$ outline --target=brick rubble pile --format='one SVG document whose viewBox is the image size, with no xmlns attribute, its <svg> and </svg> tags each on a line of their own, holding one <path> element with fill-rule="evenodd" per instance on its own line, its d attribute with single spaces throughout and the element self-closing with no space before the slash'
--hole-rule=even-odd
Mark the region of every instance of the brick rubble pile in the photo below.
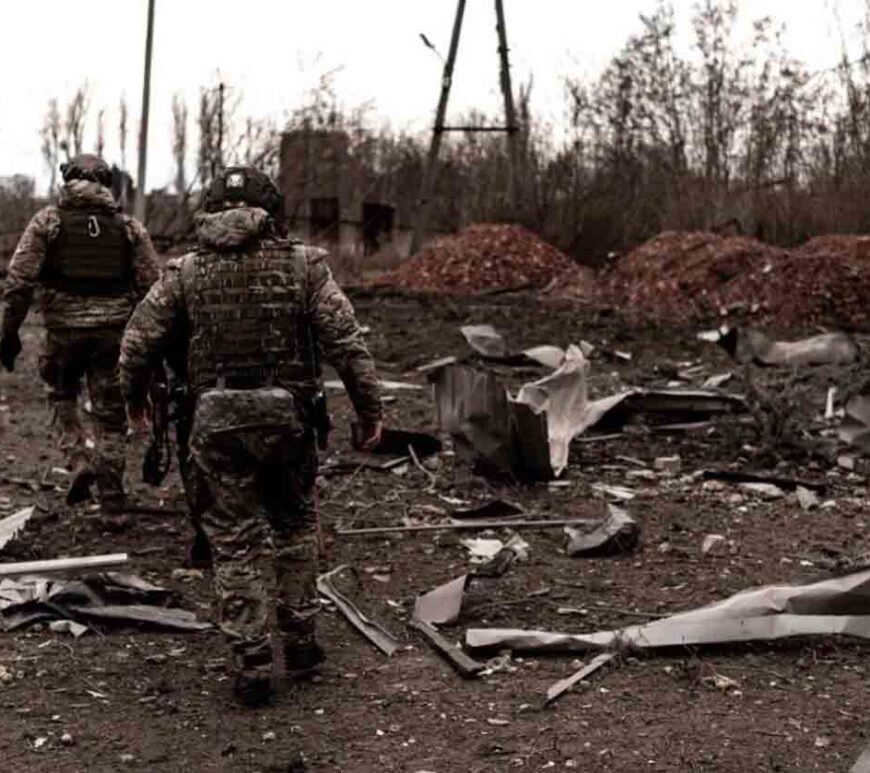
<svg viewBox="0 0 870 773">
<path fill-rule="evenodd" d="M 397 269 L 382 277 L 380 282 L 412 289 L 437 290 L 460 293 L 476 293 L 532 286 L 541 288 L 564 277 L 570 276 L 578 294 L 584 286 L 591 288 L 594 284 L 594 275 L 590 271 L 579 266 L 569 257 L 522 226 L 498 224 L 475 224 L 455 234 L 440 238 L 404 263 Z"/>
<path fill-rule="evenodd" d="M 747 237 L 728 237 L 702 232 L 664 232 L 636 248 L 622 259 L 607 275 L 603 285 L 612 302 L 630 306 L 677 320 L 704 318 L 711 321 L 729 313 L 746 314 L 760 322 L 789 325 L 827 324 L 845 328 L 865 328 L 870 320 L 870 241 L 866 237 L 835 235 L 817 237 L 798 247 L 787 250 L 771 246 Z"/>
</svg>

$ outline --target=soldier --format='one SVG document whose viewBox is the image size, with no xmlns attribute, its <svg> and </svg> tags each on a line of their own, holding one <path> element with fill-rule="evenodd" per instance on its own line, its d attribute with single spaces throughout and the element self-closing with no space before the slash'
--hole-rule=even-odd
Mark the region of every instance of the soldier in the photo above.
<svg viewBox="0 0 870 773">
<path fill-rule="evenodd" d="M 187 493 L 211 545 L 218 619 L 234 654 L 236 696 L 245 704 L 258 705 L 271 700 L 271 619 L 276 621 L 288 674 L 301 676 L 324 660 L 315 638 L 317 534 L 313 492 L 316 470 L 316 428 L 320 423 L 318 350 L 334 365 L 344 382 L 360 422 L 364 446 L 376 445 L 381 436 L 381 402 L 374 364 L 348 299 L 332 277 L 324 251 L 278 237 L 275 220 L 281 209 L 281 195 L 267 176 L 249 167 L 227 168 L 210 186 L 195 222 L 199 249 L 167 265 L 167 270 L 133 314 L 123 337 L 120 368 L 130 423 L 139 432 L 148 432 L 146 390 L 150 365 L 184 342 L 187 379 L 195 403 L 185 483 L 197 490 Z"/>
<path fill-rule="evenodd" d="M 40 375 L 46 383 L 59 435 L 59 444 L 73 473 L 66 500 L 70 505 L 89 497 L 91 484 L 96 480 L 102 509 L 114 513 L 124 508 L 123 474 L 125 461 L 126 416 L 118 381 L 117 363 L 123 329 L 134 308 L 160 274 L 151 240 L 142 224 L 121 212 L 111 193 L 112 172 L 101 158 L 83 153 L 60 166 L 64 183 L 56 205 L 46 206 L 32 218 L 20 240 L 9 265 L 4 297 L 5 307 L 0 335 L 0 362 L 10 373 L 22 348 L 19 333 L 37 288 L 42 290 L 41 304 L 46 333 L 45 350 L 40 362 Z M 78 398 L 83 377 L 87 383 L 97 438 L 92 453 L 88 448 L 79 413 Z"/>
</svg>

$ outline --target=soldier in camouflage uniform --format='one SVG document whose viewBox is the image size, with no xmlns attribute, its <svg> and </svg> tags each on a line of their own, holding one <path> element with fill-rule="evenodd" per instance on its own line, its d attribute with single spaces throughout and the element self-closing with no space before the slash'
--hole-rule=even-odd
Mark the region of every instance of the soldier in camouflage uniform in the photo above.
<svg viewBox="0 0 870 773">
<path fill-rule="evenodd" d="M 184 341 L 188 384 L 195 399 L 186 482 L 198 490 L 188 496 L 211 544 L 218 619 L 235 657 L 237 697 L 251 706 L 271 699 L 271 634 L 274 621 L 281 637 L 286 668 L 291 674 L 309 671 L 324 658 L 315 638 L 317 535 L 313 491 L 316 469 L 315 407 L 319 386 L 318 350 L 334 365 L 344 382 L 362 426 L 364 445 L 373 446 L 381 435 L 381 403 L 375 369 L 351 305 L 331 275 L 323 251 L 277 236 L 275 218 L 281 209 L 281 196 L 268 177 L 248 167 L 228 168 L 212 185 L 195 220 L 199 249 L 167 265 L 164 275 L 133 314 L 122 341 L 121 378 L 131 424 L 140 433 L 148 430 L 146 391 L 150 364 L 167 357 L 170 348 Z"/>
<path fill-rule="evenodd" d="M 70 504 L 88 498 L 91 484 L 96 480 L 103 510 L 118 511 L 124 507 L 123 479 L 126 425 L 123 401 L 118 382 L 117 363 L 123 329 L 134 308 L 160 274 L 150 239 L 142 223 L 120 212 L 110 189 L 112 172 L 101 158 L 91 155 L 81 155 L 60 166 L 64 182 L 56 205 L 44 207 L 30 221 L 9 264 L 4 296 L 5 307 L 0 334 L 0 363 L 11 372 L 21 348 L 19 333 L 37 288 L 42 289 L 41 304 L 47 339 L 40 366 L 59 433 L 59 444 L 73 472 L 67 498 Z M 83 377 L 87 383 L 96 433 L 95 449 L 88 450 L 79 412 L 78 397 Z"/>
</svg>

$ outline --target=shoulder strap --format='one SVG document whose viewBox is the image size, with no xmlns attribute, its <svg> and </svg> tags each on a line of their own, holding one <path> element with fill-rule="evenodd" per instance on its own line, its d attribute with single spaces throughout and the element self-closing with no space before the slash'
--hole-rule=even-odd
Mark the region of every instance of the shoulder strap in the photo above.
<svg viewBox="0 0 870 773">
<path fill-rule="evenodd" d="M 197 255 L 194 251 L 186 254 L 179 259 L 179 271 L 182 296 L 184 301 L 185 313 L 189 325 L 190 317 L 190 300 L 194 292 L 194 286 L 196 270 L 196 266 L 195 262 Z"/>
</svg>

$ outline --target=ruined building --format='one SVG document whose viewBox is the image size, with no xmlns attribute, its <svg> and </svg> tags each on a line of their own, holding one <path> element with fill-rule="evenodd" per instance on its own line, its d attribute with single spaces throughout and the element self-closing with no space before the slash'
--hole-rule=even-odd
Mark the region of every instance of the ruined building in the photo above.
<svg viewBox="0 0 870 773">
<path fill-rule="evenodd" d="M 351 151 L 351 140 L 347 132 L 338 130 L 300 129 L 282 134 L 280 154 L 280 184 L 285 197 L 284 213 L 291 232 L 305 239 L 348 257 L 359 258 L 386 253 L 406 258 L 410 246 L 413 211 L 413 195 L 398 189 L 397 182 L 388 175 L 378 172 L 371 160 Z"/>
</svg>

